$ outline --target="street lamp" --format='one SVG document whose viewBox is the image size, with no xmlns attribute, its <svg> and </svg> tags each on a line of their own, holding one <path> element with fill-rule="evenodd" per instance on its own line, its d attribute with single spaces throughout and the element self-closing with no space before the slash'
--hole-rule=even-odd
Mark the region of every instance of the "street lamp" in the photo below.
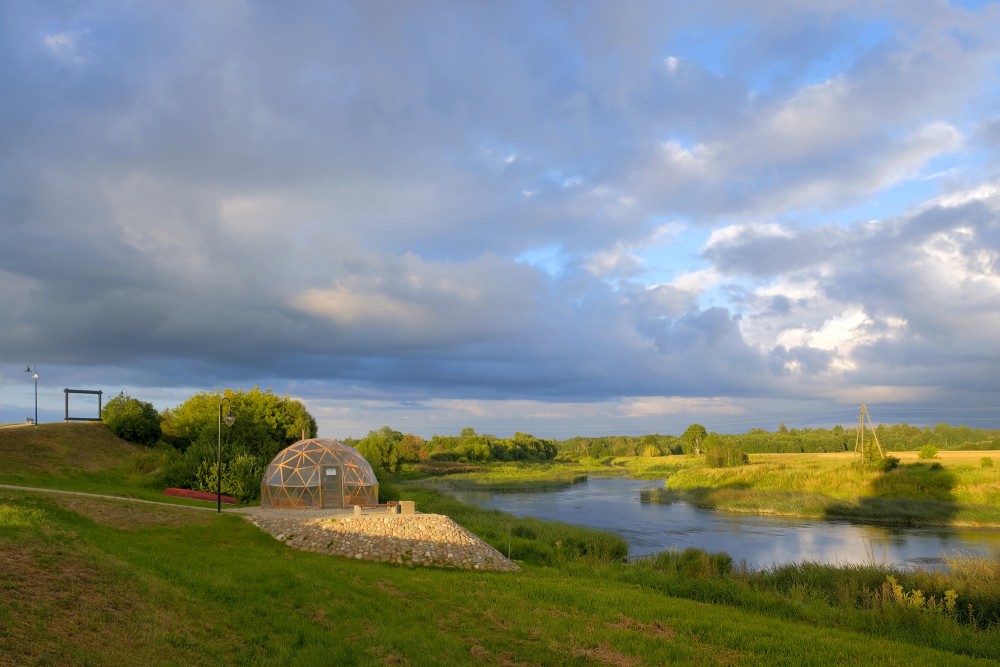
<svg viewBox="0 0 1000 667">
<path fill-rule="evenodd" d="M 34 425 L 37 426 L 38 422 L 38 412 L 37 389 L 39 376 L 37 372 L 37 364 L 33 370 L 32 365 L 28 365 L 25 370 L 26 373 L 31 373 L 34 381 L 34 392 L 35 408 Z"/>
<path fill-rule="evenodd" d="M 217 512 L 221 514 L 221 477 L 222 473 L 221 466 L 221 444 L 222 443 L 221 432 L 222 424 L 224 420 L 227 426 L 232 426 L 236 417 L 232 410 L 232 406 L 230 398 L 223 396 L 219 404 L 218 440 L 217 459 Z M 230 405 L 229 411 L 223 418 L 223 405 L 228 401 Z"/>
</svg>

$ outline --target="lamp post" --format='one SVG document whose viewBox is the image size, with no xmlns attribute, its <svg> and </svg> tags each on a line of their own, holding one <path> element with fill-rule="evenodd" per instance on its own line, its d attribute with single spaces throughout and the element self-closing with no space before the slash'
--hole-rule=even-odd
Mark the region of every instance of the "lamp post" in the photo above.
<svg viewBox="0 0 1000 667">
<path fill-rule="evenodd" d="M 33 425 L 37 426 L 38 422 L 38 415 L 37 388 L 39 376 L 37 372 L 37 364 L 33 369 L 31 365 L 28 365 L 25 370 L 26 373 L 31 373 L 34 381 L 34 391 L 35 413 Z"/>
<path fill-rule="evenodd" d="M 222 442 L 221 433 L 222 424 L 224 420 L 227 426 L 232 426 L 235 420 L 235 415 L 232 410 L 232 404 L 228 397 L 223 396 L 219 404 L 218 440 L 217 459 L 217 513 L 221 514 L 221 444 Z M 230 406 L 229 410 L 223 418 L 223 405 L 229 401 Z"/>
</svg>

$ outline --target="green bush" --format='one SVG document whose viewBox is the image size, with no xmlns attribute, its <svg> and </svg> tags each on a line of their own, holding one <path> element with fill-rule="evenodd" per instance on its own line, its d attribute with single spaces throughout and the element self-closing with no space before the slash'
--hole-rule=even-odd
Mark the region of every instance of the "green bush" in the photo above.
<svg viewBox="0 0 1000 667">
<path fill-rule="evenodd" d="M 749 463 L 749 458 L 747 453 L 740 451 L 737 445 L 732 442 L 721 443 L 717 442 L 706 441 L 705 454 L 705 461 L 707 466 L 715 468 L 730 467 L 735 467 Z"/>
<path fill-rule="evenodd" d="M 381 482 L 383 477 L 378 475 L 380 469 L 389 473 L 397 472 L 402 461 L 399 445 L 405 435 L 386 426 L 380 429 L 371 431 L 366 436 L 352 445 L 376 470 L 376 474 Z"/>
<path fill-rule="evenodd" d="M 714 432 L 709 434 L 699 445 L 699 452 L 704 451 L 706 466 L 713 468 L 734 467 L 749 463 L 749 457 L 747 453 L 741 450 L 737 442 L 732 439 L 725 438 Z M 689 430 L 698 426 L 692 425 Z"/>
<path fill-rule="evenodd" d="M 149 446 L 156 444 L 161 436 L 160 416 L 152 404 L 131 397 L 122 392 L 106 404 L 102 412 L 102 420 L 109 429 L 119 437 L 129 442 Z"/>
<path fill-rule="evenodd" d="M 993 459 L 989 457 L 982 457 L 980 460 L 980 464 L 982 468 L 992 468 L 994 465 Z"/>
<path fill-rule="evenodd" d="M 246 453 L 235 455 L 232 460 L 222 462 L 222 474 L 221 493 L 233 496 L 239 503 L 245 503 L 257 499 L 260 494 L 260 488 L 264 467 L 256 457 Z M 196 474 L 197 479 L 196 486 L 198 490 L 214 493 L 218 489 L 217 463 L 203 460 Z"/>
<path fill-rule="evenodd" d="M 918 455 L 919 459 L 932 459 L 937 458 L 938 448 L 931 444 L 927 444 L 920 448 Z"/>
<path fill-rule="evenodd" d="M 889 455 L 882 460 L 880 464 L 880 470 L 883 472 L 889 472 L 897 468 L 900 464 L 900 459 L 896 457 Z"/>
<path fill-rule="evenodd" d="M 279 452 L 303 436 L 316 437 L 316 423 L 301 403 L 286 396 L 282 397 L 254 388 L 248 391 L 225 390 L 221 393 L 199 393 L 178 407 L 163 413 L 163 440 L 182 453 L 167 464 L 161 478 L 164 485 L 181 488 L 197 488 L 201 485 L 211 484 L 210 492 L 215 492 L 215 464 L 221 443 L 223 464 L 222 483 L 227 492 L 243 502 L 257 498 L 264 470 Z M 230 407 L 236 418 L 232 425 L 220 424 L 221 411 Z"/>
<path fill-rule="evenodd" d="M 378 496 L 379 502 L 384 503 L 390 501 L 397 501 L 403 499 L 400 494 L 400 490 L 395 483 L 395 478 L 387 475 L 380 478 L 377 477 L 379 485 L 378 490 Z"/>
</svg>

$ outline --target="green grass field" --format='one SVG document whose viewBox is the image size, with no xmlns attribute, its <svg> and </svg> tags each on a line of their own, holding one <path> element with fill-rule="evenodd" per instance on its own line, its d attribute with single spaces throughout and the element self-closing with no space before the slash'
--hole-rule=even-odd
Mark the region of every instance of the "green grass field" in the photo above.
<svg viewBox="0 0 1000 667">
<path fill-rule="evenodd" d="M 30 456 L 17 438 L 0 437 L 0 483 L 44 482 L 49 475 L 61 488 L 94 489 L 104 482 L 132 493 L 120 500 L 0 489 L 0 665 L 301 665 L 324 664 L 363 665 L 820 665 L 990 665 L 1000 656 L 1000 610 L 989 606 L 1000 594 L 1000 561 L 971 564 L 962 576 L 901 578 L 902 601 L 882 585 L 888 572 L 875 568 L 857 572 L 823 566 L 797 566 L 763 573 L 728 571 L 724 557 L 695 552 L 669 553 L 633 565 L 621 562 L 613 536 L 544 522 L 527 522 L 464 506 L 438 491 L 405 483 L 399 489 L 415 498 L 421 511 L 445 511 L 506 553 L 508 537 L 516 531 L 523 570 L 513 574 L 394 567 L 291 550 L 236 515 L 134 501 L 153 492 L 143 485 L 144 454 L 99 431 L 101 425 L 73 425 L 35 441 Z M 915 586 L 943 600 L 943 586 L 956 589 L 959 601 L 953 611 L 913 602 Z"/>
<path fill-rule="evenodd" d="M 938 460 L 919 460 L 914 452 L 892 453 L 901 459 L 899 466 L 885 472 L 859 469 L 852 454 L 759 454 L 750 456 L 750 464 L 729 468 L 709 468 L 694 462 L 668 478 L 663 492 L 646 495 L 646 500 L 664 502 L 683 499 L 699 506 L 730 511 L 847 520 L 871 523 L 920 525 L 1000 527 L 1000 467 L 982 465 L 982 458 L 1000 457 L 1000 452 L 940 452 Z"/>
</svg>

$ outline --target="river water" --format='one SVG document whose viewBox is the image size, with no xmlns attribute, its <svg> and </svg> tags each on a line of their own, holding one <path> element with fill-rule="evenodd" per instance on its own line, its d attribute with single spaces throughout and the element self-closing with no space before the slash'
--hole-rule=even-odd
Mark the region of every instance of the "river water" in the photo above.
<svg viewBox="0 0 1000 667">
<path fill-rule="evenodd" d="M 856 564 L 882 564 L 930 569 L 943 565 L 945 556 L 960 554 L 977 555 L 1000 554 L 1000 529 L 904 528 L 859 525 L 843 522 L 759 516 L 700 509 L 685 503 L 659 504 L 640 502 L 640 490 L 648 488 L 662 488 L 663 481 L 617 478 L 597 478 L 556 491 L 506 493 L 454 492 L 459 499 L 480 507 L 498 509 L 519 516 L 529 516 L 602 529 L 618 533 L 629 543 L 630 556 L 635 557 L 670 549 L 697 548 L 712 552 L 725 551 L 738 563 L 744 559 L 750 567 L 756 568 L 779 564 L 809 561 L 839 565 Z"/>
</svg>

